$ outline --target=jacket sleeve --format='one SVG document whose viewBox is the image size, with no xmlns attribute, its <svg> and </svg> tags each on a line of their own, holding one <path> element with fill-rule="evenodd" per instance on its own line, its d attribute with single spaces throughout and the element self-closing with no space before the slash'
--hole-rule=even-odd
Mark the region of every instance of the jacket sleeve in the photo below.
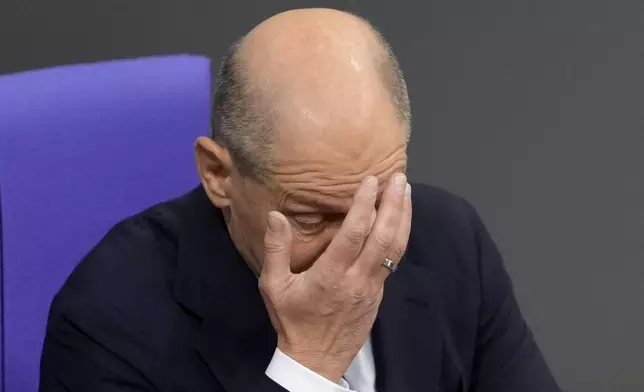
<svg viewBox="0 0 644 392">
<path fill-rule="evenodd" d="M 79 326 L 74 320 L 73 313 L 61 312 L 55 299 L 50 312 L 42 355 L 41 362 L 40 392 L 79 392 L 84 391 L 107 392 L 142 392 L 155 391 L 151 383 L 124 359 L 114 352 L 113 348 L 105 346 L 104 342 L 98 342 L 92 334 Z"/>
<path fill-rule="evenodd" d="M 561 392 L 547 366 L 530 330 L 521 313 L 514 294 L 510 278 L 504 267 L 500 253 L 477 214 L 471 209 L 472 221 L 475 229 L 478 258 L 478 268 L 480 280 L 481 301 L 477 331 L 476 351 L 473 365 L 471 392 Z"/>
<path fill-rule="evenodd" d="M 147 375 L 152 372 L 141 369 L 140 364 L 149 364 L 155 360 L 136 350 L 145 344 L 136 334 L 146 334 L 146 330 L 136 331 L 128 331 L 118 326 L 123 325 L 124 319 L 117 314 L 97 305 L 85 296 L 67 292 L 62 298 L 56 298 L 51 307 L 41 361 L 40 392 L 153 392 L 174 389 L 165 385 L 163 380 L 152 379 Z M 261 392 L 288 392 L 266 375 L 256 381 L 254 391 Z"/>
</svg>

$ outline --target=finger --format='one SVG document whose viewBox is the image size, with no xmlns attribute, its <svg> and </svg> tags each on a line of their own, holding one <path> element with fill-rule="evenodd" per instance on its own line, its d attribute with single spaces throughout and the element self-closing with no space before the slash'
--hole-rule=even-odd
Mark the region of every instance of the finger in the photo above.
<svg viewBox="0 0 644 392">
<path fill-rule="evenodd" d="M 391 183 L 384 192 L 372 230 L 356 263 L 356 267 L 363 273 L 370 274 L 375 271 L 380 272 L 381 265 L 385 258 L 389 256 L 390 249 L 394 243 L 402 220 L 404 195 L 407 183 L 405 174 L 399 173 L 394 176 Z"/>
<path fill-rule="evenodd" d="M 408 183 L 405 189 L 402 211 L 402 214 L 399 228 L 393 243 L 390 249 L 387 258 L 399 264 L 402 262 L 403 256 L 407 248 L 408 243 L 411 230 L 412 216 L 411 187 Z M 378 270 L 378 274 L 384 279 L 392 272 L 389 268 L 383 266 Z"/>
<path fill-rule="evenodd" d="M 343 222 L 342 226 L 329 245 L 325 253 L 325 259 L 332 263 L 345 263 L 345 267 L 351 265 L 358 256 L 371 229 L 374 221 L 375 211 L 375 206 L 378 190 L 378 182 L 375 177 L 369 176 L 364 180 L 356 193 L 351 207 Z"/>
<path fill-rule="evenodd" d="M 266 279 L 270 281 L 276 279 L 280 279 L 291 275 L 290 266 L 292 239 L 292 233 L 290 225 L 285 217 L 280 213 L 276 211 L 272 211 L 268 214 L 267 223 L 267 228 L 264 239 L 264 259 L 260 279 Z"/>
</svg>

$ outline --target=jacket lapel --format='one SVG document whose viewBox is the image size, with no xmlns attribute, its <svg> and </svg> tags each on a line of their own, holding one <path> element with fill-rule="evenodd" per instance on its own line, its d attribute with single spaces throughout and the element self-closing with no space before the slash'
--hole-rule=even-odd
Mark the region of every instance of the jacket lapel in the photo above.
<svg viewBox="0 0 644 392">
<path fill-rule="evenodd" d="M 254 298 L 247 296 L 240 300 L 222 293 L 221 301 L 229 303 L 213 307 L 214 311 L 203 321 L 198 340 L 198 351 L 221 384 L 230 392 L 238 392 L 255 390 L 258 385 L 265 381 L 265 371 L 271 359 L 277 344 L 277 339 L 259 294 Z M 256 281 L 252 287 L 246 287 L 246 293 L 253 293 L 258 290 Z"/>
<path fill-rule="evenodd" d="M 444 325 L 443 314 L 435 288 L 427 272 L 417 265 L 412 264 L 413 260 L 405 260 L 400 269 L 386 280 L 383 298 L 372 334 L 376 367 L 376 388 L 377 392 L 420 391 L 441 391 L 442 374 Z"/>
<path fill-rule="evenodd" d="M 179 302 L 201 321 L 196 349 L 220 384 L 229 392 L 248 392 L 265 382 L 265 370 L 271 359 L 276 346 L 276 336 L 258 288 L 257 279 L 242 259 L 229 236 L 222 212 L 210 203 L 204 190 L 200 187 L 187 196 L 185 225 L 179 239 L 179 262 L 175 287 L 175 294 Z"/>
</svg>

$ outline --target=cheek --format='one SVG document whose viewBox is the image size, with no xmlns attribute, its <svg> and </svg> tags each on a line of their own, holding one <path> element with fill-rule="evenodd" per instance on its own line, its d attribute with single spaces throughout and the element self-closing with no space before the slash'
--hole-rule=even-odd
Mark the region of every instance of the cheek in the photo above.
<svg viewBox="0 0 644 392">
<path fill-rule="evenodd" d="M 316 235 L 308 237 L 303 237 L 294 232 L 293 235 L 293 244 L 291 256 L 291 269 L 295 272 L 300 272 L 306 270 L 312 266 L 313 264 L 324 252 L 333 238 L 337 230 L 332 229 L 328 229 Z"/>
<path fill-rule="evenodd" d="M 261 205 L 243 201 L 237 203 L 232 210 L 235 220 L 234 225 L 236 229 L 238 238 L 245 243 L 246 246 L 257 247 L 263 247 L 263 239 L 266 227 L 266 221 L 268 210 L 264 210 Z"/>
</svg>

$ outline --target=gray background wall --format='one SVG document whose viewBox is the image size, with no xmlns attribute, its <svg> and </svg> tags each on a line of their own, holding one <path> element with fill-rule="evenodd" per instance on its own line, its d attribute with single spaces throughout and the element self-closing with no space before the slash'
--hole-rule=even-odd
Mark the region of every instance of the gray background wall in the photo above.
<svg viewBox="0 0 644 392">
<path fill-rule="evenodd" d="M 500 2 L 419 0 L 319 1 L 249 1 L 165 0 L 153 2 L 129 0 L 91 1 L 49 1 L 1 0 L 0 5 L 0 73 L 61 64 L 176 52 L 204 53 L 218 60 L 229 42 L 274 12 L 298 6 L 328 6 L 353 10 L 371 19 L 392 42 L 407 76 L 415 115 L 410 174 L 414 179 L 442 186 L 468 198 L 479 210 L 503 252 L 525 314 L 559 382 L 568 391 L 644 392 L 644 229 L 644 1 L 549 0 Z"/>
</svg>

